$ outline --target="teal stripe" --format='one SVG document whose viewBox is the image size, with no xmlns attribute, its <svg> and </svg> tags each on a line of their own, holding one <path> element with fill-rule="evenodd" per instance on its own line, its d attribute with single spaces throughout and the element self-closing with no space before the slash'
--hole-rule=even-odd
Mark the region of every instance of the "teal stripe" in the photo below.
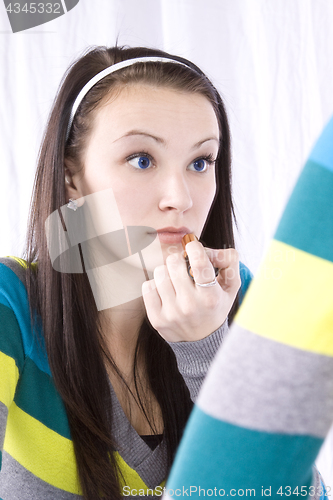
<svg viewBox="0 0 333 500">
<path fill-rule="evenodd" d="M 28 414 L 65 438 L 71 439 L 68 421 L 66 411 L 62 400 L 54 385 L 52 378 L 47 374 L 39 369 L 31 359 L 27 358 L 22 375 L 19 381 L 14 399 L 15 403 L 24 411 Z"/>
<path fill-rule="evenodd" d="M 218 420 L 206 414 L 196 406 L 193 411 L 186 429 L 167 483 L 166 489 L 189 489 L 194 486 L 209 489 L 224 489 L 227 495 L 231 489 L 255 489 L 255 497 L 262 496 L 262 486 L 265 490 L 271 486 L 271 497 L 280 498 L 277 492 L 280 486 L 284 487 L 289 486 L 293 489 L 297 486 L 310 486 L 312 482 L 312 465 L 322 444 L 323 440 L 309 436 L 300 436 L 269 433 L 247 429 Z M 199 498 L 199 490 L 192 495 L 192 498 Z M 269 455 L 263 450 L 270 450 Z M 297 497 L 292 495 L 288 498 Z"/>
<path fill-rule="evenodd" d="M 253 276 L 253 275 L 246 265 L 245 265 L 241 262 L 239 262 L 239 268 L 241 281 L 240 296 L 240 305 L 245 295 L 252 280 Z"/>
<path fill-rule="evenodd" d="M 0 262 L 0 302 L 8 307 L 12 307 L 13 298 L 21 299 L 27 303 L 27 296 L 25 286 L 15 273 L 15 272 L 8 267 L 4 264 Z"/>
<path fill-rule="evenodd" d="M 325 128 L 316 144 L 311 153 L 309 159 L 315 162 L 320 164 L 329 170 L 333 171 L 333 117 L 329 122 Z"/>
<path fill-rule="evenodd" d="M 333 262 L 333 201 L 332 197 L 333 189 L 333 171 L 330 171 L 311 161 L 308 161 L 291 196 L 274 237 L 275 239 L 314 255 Z"/>
<path fill-rule="evenodd" d="M 0 351 L 10 357 L 14 359 L 17 367 L 21 373 L 24 361 L 24 353 L 22 341 L 19 326 L 16 319 L 15 315 L 11 309 L 0 303 Z"/>
<path fill-rule="evenodd" d="M 40 330 L 34 333 L 32 331 L 29 306 L 26 288 L 15 272 L 2 263 L 0 263 L 0 303 L 9 307 L 13 310 L 19 325 L 21 335 L 25 354 L 35 361 L 38 367 L 50 375 L 51 373 L 46 354 L 42 335 Z M 37 343 L 37 336 L 39 343 Z"/>
</svg>

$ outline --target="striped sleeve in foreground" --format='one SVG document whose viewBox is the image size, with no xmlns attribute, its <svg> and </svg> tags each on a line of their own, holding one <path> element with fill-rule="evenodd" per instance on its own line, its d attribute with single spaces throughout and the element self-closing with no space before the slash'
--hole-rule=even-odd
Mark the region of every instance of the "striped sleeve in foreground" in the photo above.
<svg viewBox="0 0 333 500">
<path fill-rule="evenodd" d="M 219 352 L 205 381 L 186 429 L 167 484 L 167 497 L 174 497 L 269 496 L 273 498 L 298 497 L 320 498 L 322 493 L 320 480 L 313 468 L 313 463 L 333 419 L 333 168 L 333 120 L 331 120 L 316 145 L 300 177 L 286 208 L 275 236 L 245 299 L 223 348 Z"/>
<path fill-rule="evenodd" d="M 24 360 L 24 353 L 20 333 L 19 326 L 2 287 L 1 284 L 3 277 L 3 269 L 0 263 L 0 471 L 2 466 L 3 450 L 8 414 L 8 410 L 14 399 L 17 384 Z M 10 330 L 10 335 L 5 333 Z"/>
</svg>

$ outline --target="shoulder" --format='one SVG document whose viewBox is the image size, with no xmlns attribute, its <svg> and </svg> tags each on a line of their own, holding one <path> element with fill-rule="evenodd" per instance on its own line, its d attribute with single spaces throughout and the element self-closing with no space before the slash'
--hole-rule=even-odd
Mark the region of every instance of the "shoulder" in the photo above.
<svg viewBox="0 0 333 500">
<path fill-rule="evenodd" d="M 48 364 L 44 354 L 44 345 L 40 351 L 36 342 L 37 338 L 41 339 L 40 331 L 35 331 L 32 327 L 30 307 L 26 287 L 26 279 L 27 263 L 22 259 L 15 257 L 7 257 L 5 258 L 0 258 L 0 309 L 1 313 L 0 334 L 0 351 L 14 350 L 16 354 L 15 358 L 19 357 L 21 362 L 28 356 L 36 361 L 44 371 L 49 372 Z"/>
<path fill-rule="evenodd" d="M 0 258 L 0 314 L 1 318 L 0 327 L 0 352 L 2 355 L 2 361 L 8 357 L 14 359 L 16 364 L 21 372 L 25 357 L 25 352 L 22 335 L 22 326 L 24 322 L 21 320 L 22 316 L 22 301 L 26 300 L 26 291 L 24 283 L 25 279 L 25 268 L 14 258 Z"/>
<path fill-rule="evenodd" d="M 240 294 L 241 294 L 240 301 L 242 301 L 252 280 L 253 276 L 252 272 L 250 270 L 246 265 L 241 262 L 239 264 L 239 268 L 241 281 L 241 285 Z"/>
<path fill-rule="evenodd" d="M 25 280 L 27 265 L 24 260 L 16 257 L 7 257 L 5 258 L 0 258 L 0 303 L 1 303 L 14 309 L 18 302 L 26 293 Z"/>
<path fill-rule="evenodd" d="M 26 282 L 26 277 L 28 266 L 26 261 L 17 257 L 6 257 L 4 258 L 0 258 L 0 302 L 10 307 L 14 310 L 22 303 L 28 305 L 27 301 Z M 33 268 L 35 268 L 36 264 L 32 264 Z"/>
</svg>

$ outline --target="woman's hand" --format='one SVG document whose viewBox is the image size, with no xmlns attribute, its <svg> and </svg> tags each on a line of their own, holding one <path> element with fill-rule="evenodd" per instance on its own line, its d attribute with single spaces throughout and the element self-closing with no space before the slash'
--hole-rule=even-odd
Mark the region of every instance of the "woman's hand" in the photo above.
<svg viewBox="0 0 333 500">
<path fill-rule="evenodd" d="M 225 321 L 233 303 L 240 285 L 239 265 L 238 252 L 234 249 L 217 250 L 205 248 L 197 241 L 193 241 L 185 245 L 195 282 L 188 275 L 183 252 L 170 255 L 166 260 L 166 265 L 156 267 L 154 271 L 154 279 L 144 283 L 142 289 L 144 301 L 148 317 L 152 325 L 164 339 L 170 342 L 191 341 L 201 340 L 219 328 Z M 207 283 L 214 281 L 215 276 L 214 266 L 219 268 L 216 285 L 208 287 L 200 287 L 194 283 Z"/>
</svg>

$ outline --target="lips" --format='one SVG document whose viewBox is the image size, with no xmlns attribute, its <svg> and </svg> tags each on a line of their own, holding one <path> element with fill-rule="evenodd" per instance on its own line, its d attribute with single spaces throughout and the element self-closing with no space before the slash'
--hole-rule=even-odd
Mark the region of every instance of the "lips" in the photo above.
<svg viewBox="0 0 333 500">
<path fill-rule="evenodd" d="M 173 227 L 166 227 L 164 228 L 158 229 L 157 232 L 160 242 L 164 244 L 176 244 L 181 243 L 183 236 L 191 232 L 190 228 L 184 227 L 177 228 Z"/>
<path fill-rule="evenodd" d="M 164 232 L 173 233 L 179 233 L 186 234 L 191 232 L 191 230 L 186 227 L 175 228 L 176 227 L 171 227 L 160 228 L 162 229 L 157 229 L 157 233 L 166 233 Z"/>
</svg>

